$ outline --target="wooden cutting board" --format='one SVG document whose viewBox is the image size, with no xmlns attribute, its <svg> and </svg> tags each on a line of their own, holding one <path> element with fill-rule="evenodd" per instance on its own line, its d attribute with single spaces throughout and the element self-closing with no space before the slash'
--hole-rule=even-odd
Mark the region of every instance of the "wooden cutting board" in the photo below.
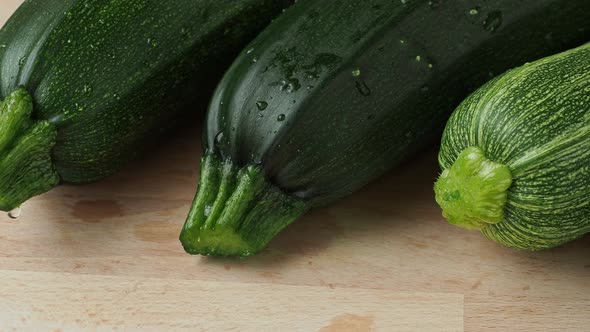
<svg viewBox="0 0 590 332">
<path fill-rule="evenodd" d="M 590 331 L 590 237 L 557 249 L 536 253 L 515 252 L 490 242 L 477 233 L 467 232 L 449 225 L 443 220 L 433 199 L 432 184 L 437 175 L 436 151 L 429 152 L 358 193 L 327 208 L 314 211 L 279 235 L 261 255 L 245 260 L 192 257 L 184 253 L 177 238 L 196 188 L 200 150 L 199 129 L 185 130 L 152 155 L 130 166 L 123 172 L 102 182 L 86 186 L 64 186 L 30 201 L 24 207 L 22 217 L 16 221 L 0 215 L 0 331 L 23 330 L 77 331 L 81 330 L 296 331 L 344 332 L 349 331 L 538 331 L 549 330 Z M 18 0 L 0 0 L 0 25 L 22 1 Z"/>
</svg>

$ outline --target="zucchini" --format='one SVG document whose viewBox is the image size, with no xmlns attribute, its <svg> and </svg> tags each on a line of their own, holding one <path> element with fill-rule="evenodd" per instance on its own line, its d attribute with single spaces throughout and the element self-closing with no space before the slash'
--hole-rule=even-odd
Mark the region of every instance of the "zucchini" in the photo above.
<svg viewBox="0 0 590 332">
<path fill-rule="evenodd" d="M 353 192 L 434 141 L 443 129 L 446 119 L 461 101 L 494 75 L 528 61 L 579 45 L 588 38 L 590 0 L 492 0 L 475 3 L 471 1 L 385 0 L 351 0 L 331 1 L 299 0 L 252 42 L 232 66 L 216 90 L 207 118 L 199 189 L 180 237 L 185 250 L 191 254 L 247 256 L 259 252 L 280 231 L 311 208 L 328 203 Z"/>
<path fill-rule="evenodd" d="M 197 1 L 123 0 L 96 1 L 74 0 L 28 0 L 23 3 L 0 32 L 0 99 L 4 100 L 0 107 L 0 210 L 12 210 L 31 197 L 47 191 L 62 182 L 79 184 L 97 180 L 113 173 L 147 146 L 146 142 L 153 141 L 182 118 L 181 113 L 194 108 L 205 107 L 218 81 L 242 48 L 276 15 L 292 1 L 285 0 L 201 0 Z"/>
<path fill-rule="evenodd" d="M 578 48 L 540 60 L 510 71 L 487 84 L 464 101 L 450 118 L 443 137 L 439 160 L 444 171 L 435 186 L 436 200 L 443 209 L 444 215 L 451 223 L 464 228 L 480 230 L 487 237 L 507 246 L 518 249 L 535 250 L 555 247 L 578 238 L 590 231 L 590 43 Z"/>
</svg>

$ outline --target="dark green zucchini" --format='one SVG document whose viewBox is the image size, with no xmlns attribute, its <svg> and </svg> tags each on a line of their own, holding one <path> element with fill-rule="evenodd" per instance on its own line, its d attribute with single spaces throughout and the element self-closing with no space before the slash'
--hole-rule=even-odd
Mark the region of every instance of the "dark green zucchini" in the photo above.
<svg viewBox="0 0 590 332">
<path fill-rule="evenodd" d="M 352 0 L 330 1 L 300 0 L 269 26 L 241 55 L 224 77 L 211 103 L 206 125 L 200 187 L 180 238 L 185 250 L 192 254 L 247 256 L 258 252 L 281 230 L 312 207 L 327 203 L 353 192 L 434 141 L 442 130 L 446 119 L 463 98 L 493 76 L 528 61 L 578 45 L 588 39 L 590 0 L 550 0 L 428 1 Z"/>
<path fill-rule="evenodd" d="M 487 237 L 507 246 L 518 249 L 535 250 L 551 248 L 579 238 L 590 231 L 590 43 L 581 47 L 540 60 L 510 71 L 487 84 L 464 101 L 449 120 L 443 137 L 439 160 L 444 171 L 435 186 L 436 198 L 449 222 L 464 228 L 479 230 Z"/>
<path fill-rule="evenodd" d="M 156 140 L 160 134 L 182 118 L 180 112 L 206 106 L 218 80 L 242 48 L 292 0 L 183 0 L 173 1 L 151 0 L 27 0 L 0 31 L 0 99 L 6 98 L 0 110 L 0 210 L 11 210 L 32 196 L 45 192 L 61 182 L 82 183 L 96 180 L 111 174 L 145 148 L 147 141 Z"/>
</svg>

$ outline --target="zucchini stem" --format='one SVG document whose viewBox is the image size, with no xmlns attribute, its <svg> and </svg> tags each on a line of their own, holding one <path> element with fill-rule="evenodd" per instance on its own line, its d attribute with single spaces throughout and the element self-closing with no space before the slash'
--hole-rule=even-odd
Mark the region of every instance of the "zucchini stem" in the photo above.
<svg viewBox="0 0 590 332">
<path fill-rule="evenodd" d="M 283 192 L 266 179 L 262 169 L 257 166 L 249 166 L 239 169 L 229 161 L 223 162 L 215 155 L 210 154 L 203 156 L 201 164 L 201 174 L 199 188 L 190 212 L 179 239 L 187 253 L 215 256 L 248 256 L 258 253 L 269 243 L 272 238 L 309 209 L 308 203 Z"/>
<path fill-rule="evenodd" d="M 32 197 L 48 191 L 59 184 L 60 178 L 52 163 L 51 152 L 56 140 L 56 130 L 53 125 L 46 121 L 36 121 L 31 118 L 33 107 L 32 98 L 24 88 L 19 88 L 0 103 L 0 210 L 7 212 L 13 210 Z"/>
<path fill-rule="evenodd" d="M 443 210 L 443 215 L 450 223 L 469 230 L 480 230 L 491 224 L 495 224 L 504 221 L 504 211 L 507 200 L 508 190 L 512 184 L 512 175 L 510 170 L 507 166 L 488 160 L 482 150 L 477 147 L 469 147 L 461 153 L 451 168 L 443 171 L 435 186 L 436 201 Z"/>
</svg>

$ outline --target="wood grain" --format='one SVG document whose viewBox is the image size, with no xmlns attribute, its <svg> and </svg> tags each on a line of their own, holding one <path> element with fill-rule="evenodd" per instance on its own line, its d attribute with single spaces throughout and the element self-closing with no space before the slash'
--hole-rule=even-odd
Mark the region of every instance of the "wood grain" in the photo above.
<svg viewBox="0 0 590 332">
<path fill-rule="evenodd" d="M 92 276 L 58 273 L 2 272 L 2 280 L 10 286 L 1 286 L 0 319 L 18 329 L 57 328 L 73 329 L 84 328 L 102 328 L 137 329 L 158 331 L 169 330 L 212 331 L 228 330 L 243 331 L 320 331 L 331 332 L 384 330 L 409 331 L 415 329 L 445 331 L 461 331 L 463 327 L 463 296 L 456 294 L 401 293 L 379 290 L 345 289 L 333 289 L 322 287 L 276 285 L 263 284 L 225 283 L 209 281 L 168 280 L 164 282 L 158 278 Z M 414 318 L 417 313 L 428 315 L 431 319 L 418 321 Z"/>
<path fill-rule="evenodd" d="M 432 185 L 437 175 L 435 150 L 427 153 L 358 193 L 327 208 L 314 211 L 279 235 L 261 255 L 245 260 L 190 257 L 184 253 L 177 239 L 198 181 L 199 129 L 186 128 L 156 151 L 115 176 L 95 184 L 84 186 L 64 186 L 30 201 L 24 207 L 22 217 L 16 221 L 0 215 L 0 330 L 132 330 L 271 331 L 508 331 L 590 331 L 590 237 L 553 250 L 535 253 L 516 252 L 491 243 L 478 234 L 452 227 L 442 219 L 433 198 Z M 21 1 L 0 1 L 0 19 L 6 18 Z"/>
</svg>

